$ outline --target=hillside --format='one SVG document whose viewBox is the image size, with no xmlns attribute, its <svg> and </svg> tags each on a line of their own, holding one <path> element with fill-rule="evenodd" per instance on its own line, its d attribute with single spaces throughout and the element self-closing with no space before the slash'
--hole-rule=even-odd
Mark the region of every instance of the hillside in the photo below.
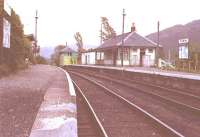
<svg viewBox="0 0 200 137">
<path fill-rule="evenodd" d="M 160 44 L 163 45 L 164 51 L 167 58 L 169 51 L 170 48 L 171 54 L 176 54 L 178 49 L 178 40 L 184 38 L 189 38 L 190 44 L 191 45 L 199 45 L 200 47 L 200 20 L 196 20 L 184 25 L 176 25 L 174 26 L 161 31 L 160 32 Z M 155 42 L 157 42 L 157 33 L 151 33 L 153 34 L 149 34 L 147 37 Z"/>
<path fill-rule="evenodd" d="M 54 47 L 41 47 L 40 50 L 40 55 L 48 59 L 50 59 L 51 55 L 51 53 L 52 55 L 54 51 Z"/>
</svg>

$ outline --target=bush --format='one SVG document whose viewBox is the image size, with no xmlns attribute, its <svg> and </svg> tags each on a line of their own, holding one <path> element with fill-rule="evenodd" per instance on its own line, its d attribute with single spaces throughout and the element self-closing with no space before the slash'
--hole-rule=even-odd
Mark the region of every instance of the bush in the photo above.
<svg viewBox="0 0 200 137">
<path fill-rule="evenodd" d="M 40 56 L 36 56 L 36 62 L 39 64 L 48 64 L 46 59 L 44 57 Z"/>
</svg>

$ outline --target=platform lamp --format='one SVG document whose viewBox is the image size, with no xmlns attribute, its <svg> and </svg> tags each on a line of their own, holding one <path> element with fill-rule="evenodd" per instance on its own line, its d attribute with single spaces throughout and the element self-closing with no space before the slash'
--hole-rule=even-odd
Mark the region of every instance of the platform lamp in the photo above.
<svg viewBox="0 0 200 137">
<path fill-rule="evenodd" d="M 35 23 L 35 52 L 34 53 L 36 57 L 37 55 L 38 47 L 37 43 L 38 45 L 37 34 L 37 27 L 38 21 L 37 23 L 38 17 L 38 11 L 36 10 Z"/>
<path fill-rule="evenodd" d="M 125 15 L 125 9 L 123 9 L 123 14 L 121 15 L 123 15 L 122 28 L 122 39 L 121 52 L 121 65 L 123 68 L 123 55 L 124 41 L 124 25 L 126 13 Z"/>
</svg>

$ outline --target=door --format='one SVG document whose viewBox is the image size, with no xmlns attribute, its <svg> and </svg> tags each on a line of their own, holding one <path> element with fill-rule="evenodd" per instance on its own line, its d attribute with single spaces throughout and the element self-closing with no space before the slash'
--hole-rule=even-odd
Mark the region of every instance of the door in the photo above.
<svg viewBox="0 0 200 137">
<path fill-rule="evenodd" d="M 145 67 L 149 67 L 150 65 L 150 55 L 143 55 L 142 58 L 142 65 Z"/>
<path fill-rule="evenodd" d="M 137 55 L 133 55 L 130 57 L 130 61 L 131 65 L 135 66 L 138 65 L 139 59 L 138 61 L 138 56 Z"/>
</svg>

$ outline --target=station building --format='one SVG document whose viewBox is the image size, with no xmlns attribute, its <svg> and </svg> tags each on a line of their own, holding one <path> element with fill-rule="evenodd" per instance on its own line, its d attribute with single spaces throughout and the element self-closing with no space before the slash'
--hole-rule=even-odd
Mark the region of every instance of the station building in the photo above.
<svg viewBox="0 0 200 137">
<path fill-rule="evenodd" d="M 158 50 L 161 46 L 147 38 L 142 36 L 135 31 L 135 27 L 133 26 L 132 25 L 131 32 L 125 33 L 123 35 L 119 35 L 110 39 L 107 40 L 101 45 L 95 49 L 82 53 L 82 64 L 100 65 L 121 66 L 121 59 L 122 55 L 121 54 L 123 50 L 123 65 L 126 66 L 140 66 L 147 67 L 156 66 L 157 62 L 158 54 Z M 124 44 L 121 43 L 123 39 L 124 43 Z M 122 45 L 123 45 L 123 48 L 122 49 Z"/>
<path fill-rule="evenodd" d="M 67 46 L 68 47 L 66 47 L 60 51 L 60 66 L 70 65 L 73 64 L 77 64 L 77 52 Z"/>
<path fill-rule="evenodd" d="M 95 49 L 90 50 L 86 51 L 85 51 L 81 53 L 81 64 L 95 65 L 96 63 L 96 59 L 97 51 L 96 53 Z"/>
</svg>

